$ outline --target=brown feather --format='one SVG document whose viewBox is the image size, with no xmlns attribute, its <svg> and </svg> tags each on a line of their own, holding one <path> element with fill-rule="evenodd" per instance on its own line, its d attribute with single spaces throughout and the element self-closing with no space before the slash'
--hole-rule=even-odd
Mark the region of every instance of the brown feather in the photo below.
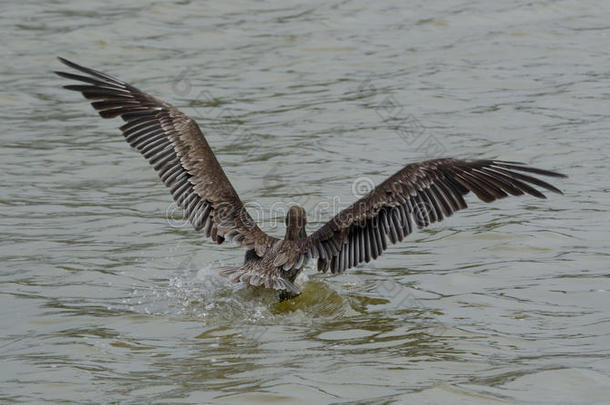
<svg viewBox="0 0 610 405">
<path fill-rule="evenodd" d="M 533 176 L 566 177 L 559 173 L 527 166 L 515 161 L 437 159 L 408 165 L 380 184 L 372 191 L 341 212 L 314 233 L 302 240 L 296 234 L 286 240 L 270 237 L 257 226 L 232 186 L 197 124 L 190 118 L 174 107 L 114 77 L 60 58 L 61 62 L 81 73 L 55 72 L 60 76 L 80 83 L 64 86 L 68 90 L 81 92 L 103 118 L 121 117 L 125 122 L 120 128 L 127 142 L 150 163 L 194 227 L 217 243 L 221 243 L 227 238 L 248 248 L 246 264 L 238 268 L 225 268 L 224 273 L 234 280 L 284 290 L 294 294 L 299 292 L 291 282 L 310 258 L 317 258 L 318 271 L 339 272 L 378 257 L 388 246 L 387 240 L 395 244 L 413 231 L 413 220 L 418 227 L 425 227 L 467 207 L 464 197 L 470 191 L 486 203 L 508 196 L 527 193 L 539 198 L 546 198 L 535 186 L 560 194 L 559 189 Z"/>
<path fill-rule="evenodd" d="M 330 262 L 331 270 L 338 271 L 375 259 L 387 248 L 387 240 L 395 244 L 413 231 L 413 219 L 418 227 L 425 227 L 467 207 L 464 195 L 471 191 L 484 202 L 490 202 L 508 195 L 520 195 L 525 192 L 539 198 L 544 198 L 543 194 L 530 185 L 538 186 L 553 192 L 560 193 L 559 189 L 541 180 L 522 172 L 559 177 L 564 175 L 546 170 L 538 169 L 512 162 L 481 160 L 438 159 L 408 165 L 379 185 L 371 192 L 341 212 L 305 240 L 300 242 L 300 249 L 310 251 L 313 258 L 318 258 L 318 269 L 325 269 L 325 263 Z M 356 250 L 329 249 L 324 259 L 314 248 L 310 250 L 307 246 L 343 246 L 344 241 Z"/>
<path fill-rule="evenodd" d="M 64 86 L 69 90 L 81 92 L 87 99 L 96 100 L 91 103 L 103 118 L 121 117 L 126 122 L 120 128 L 128 143 L 142 154 L 155 169 L 166 186 L 170 187 L 171 193 L 179 206 L 184 209 L 189 220 L 197 230 L 202 230 L 217 243 L 223 243 L 225 233 L 236 232 L 242 237 L 234 238 L 237 242 L 248 246 L 254 244 L 256 255 L 263 256 L 267 246 L 278 240 L 261 231 L 249 215 L 208 144 L 202 132 L 194 121 L 174 107 L 118 79 L 99 71 L 78 65 L 60 57 L 62 63 L 82 73 L 55 72 L 61 77 L 83 83 Z M 227 212 L 221 216 L 213 214 L 220 209 Z"/>
</svg>

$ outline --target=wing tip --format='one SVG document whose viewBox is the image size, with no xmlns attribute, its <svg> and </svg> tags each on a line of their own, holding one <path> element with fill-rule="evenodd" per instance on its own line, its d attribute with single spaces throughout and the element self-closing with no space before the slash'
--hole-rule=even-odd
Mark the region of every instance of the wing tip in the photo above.
<svg viewBox="0 0 610 405">
<path fill-rule="evenodd" d="M 57 55 L 57 59 L 63 64 L 71 68 L 104 81 L 112 83 L 116 85 L 124 86 L 128 84 L 115 77 L 106 73 L 90 68 L 80 65 L 67 59 Z M 63 75 L 57 73 L 61 76 Z"/>
<path fill-rule="evenodd" d="M 61 56 L 57 56 L 57 59 L 63 64 L 69 67 L 77 69 L 81 68 L 83 67 Z"/>
<path fill-rule="evenodd" d="M 559 172 L 537 168 L 525 163 L 519 162 L 506 161 L 498 160 L 493 160 L 491 164 L 510 169 L 528 172 L 533 173 L 540 175 L 558 178 L 568 178 L 568 175 Z"/>
</svg>

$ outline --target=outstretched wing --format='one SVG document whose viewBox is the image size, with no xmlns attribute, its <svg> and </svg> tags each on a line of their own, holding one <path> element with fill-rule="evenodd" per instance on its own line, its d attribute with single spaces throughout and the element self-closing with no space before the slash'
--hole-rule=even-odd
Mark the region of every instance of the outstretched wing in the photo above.
<svg viewBox="0 0 610 405">
<path fill-rule="evenodd" d="M 145 157 L 153 167 L 170 191 L 177 205 L 181 207 L 196 230 L 204 230 L 206 235 L 219 244 L 227 238 L 249 248 L 254 248 L 260 257 L 277 240 L 264 233 L 251 218 L 216 158 L 196 122 L 172 106 L 118 79 L 98 71 L 78 65 L 60 57 L 62 63 L 86 75 L 63 72 L 54 72 L 60 76 L 81 83 L 63 86 L 67 89 L 80 92 L 88 99 L 93 100 L 92 105 L 103 118 L 121 117 L 126 123 L 120 128 L 127 142 Z"/>
<path fill-rule="evenodd" d="M 342 211 L 318 230 L 301 242 L 300 251 L 310 257 L 318 259 L 318 270 L 325 272 L 330 268 L 333 273 L 341 272 L 360 263 L 375 259 L 388 247 L 388 241 L 393 244 L 399 242 L 413 231 L 414 226 L 421 228 L 450 216 L 456 211 L 468 208 L 463 196 L 471 192 L 486 203 L 511 195 L 521 195 L 526 193 L 539 198 L 546 197 L 531 185 L 562 194 L 559 189 L 531 175 L 532 174 L 556 177 L 567 177 L 559 173 L 530 167 L 520 163 L 491 160 L 461 160 L 445 158 L 410 164 L 389 178 L 351 206 Z"/>
</svg>

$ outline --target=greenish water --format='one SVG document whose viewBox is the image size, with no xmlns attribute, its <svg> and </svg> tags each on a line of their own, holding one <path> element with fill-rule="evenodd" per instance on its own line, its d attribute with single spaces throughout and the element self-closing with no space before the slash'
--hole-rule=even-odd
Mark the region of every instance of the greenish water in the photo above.
<svg viewBox="0 0 610 405">
<path fill-rule="evenodd" d="M 0 155 L 0 322 L 0 400 L 9 403 L 163 403 L 604 404 L 610 396 L 609 212 L 608 157 L 610 146 L 610 5 L 601 1 L 518 1 L 499 4 L 481 1 L 188 2 L 57 1 L 44 4 L 8 0 L 0 16 L 4 61 L 1 66 Z M 278 305 L 266 292 L 232 284 L 215 274 L 217 265 L 241 263 L 243 251 L 233 246 L 216 246 L 183 223 L 155 174 L 118 134 L 119 121 L 102 121 L 79 95 L 59 88 L 67 82 L 50 73 L 61 68 L 57 55 L 109 72 L 177 106 L 197 119 L 239 193 L 270 233 L 282 236 L 281 209 L 294 201 L 310 212 L 309 232 L 353 200 L 352 188 L 359 177 L 379 182 L 405 164 L 439 155 L 517 160 L 570 175 L 555 182 L 566 194 L 542 200 L 515 197 L 488 206 L 469 197 L 470 208 L 393 246 L 379 260 L 339 276 L 319 275 L 311 268 L 298 283 L 305 293 L 296 300 Z"/>
</svg>

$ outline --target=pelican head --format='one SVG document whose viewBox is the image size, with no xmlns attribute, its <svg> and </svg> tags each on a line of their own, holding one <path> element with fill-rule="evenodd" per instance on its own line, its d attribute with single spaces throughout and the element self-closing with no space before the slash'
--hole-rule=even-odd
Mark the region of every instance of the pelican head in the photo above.
<svg viewBox="0 0 610 405">
<path fill-rule="evenodd" d="M 286 229 L 285 240 L 292 240 L 305 239 L 307 236 L 305 227 L 306 225 L 306 212 L 304 208 L 294 205 L 296 206 L 291 206 L 287 213 L 285 222 L 286 224 Z"/>
</svg>

